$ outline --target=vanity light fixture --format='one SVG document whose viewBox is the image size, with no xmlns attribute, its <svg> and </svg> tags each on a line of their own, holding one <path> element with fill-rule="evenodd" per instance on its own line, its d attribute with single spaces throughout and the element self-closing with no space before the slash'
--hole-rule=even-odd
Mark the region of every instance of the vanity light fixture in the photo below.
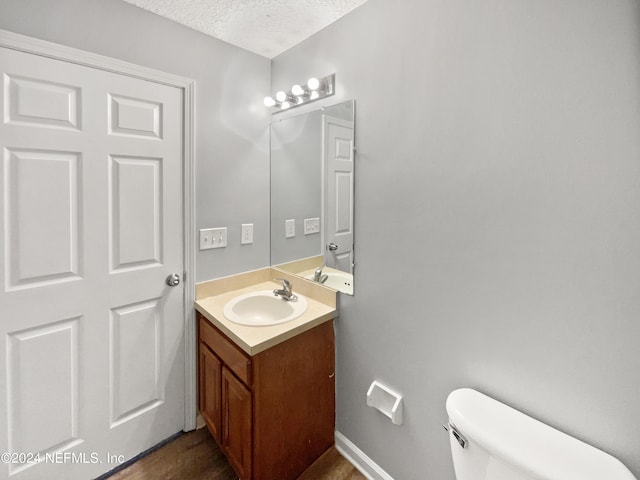
<svg viewBox="0 0 640 480">
<path fill-rule="evenodd" d="M 273 96 L 264 97 L 264 106 L 276 109 L 274 113 L 301 105 L 333 95 L 335 92 L 335 73 L 321 78 L 311 77 L 304 85 L 294 84 L 288 92 L 283 91 L 279 91 Z"/>
<path fill-rule="evenodd" d="M 318 90 L 320 85 L 320 81 L 316 78 L 310 78 L 307 83 L 308 88 L 313 91 L 314 91 Z"/>
</svg>

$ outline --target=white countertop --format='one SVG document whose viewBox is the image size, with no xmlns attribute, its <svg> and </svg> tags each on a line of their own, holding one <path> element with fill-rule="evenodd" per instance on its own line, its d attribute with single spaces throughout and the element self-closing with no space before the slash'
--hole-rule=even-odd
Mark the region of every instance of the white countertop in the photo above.
<svg viewBox="0 0 640 480">
<path fill-rule="evenodd" d="M 195 309 L 232 340 L 249 355 L 255 355 L 299 334 L 336 317 L 336 308 L 313 299 L 309 295 L 304 295 L 308 303 L 306 311 L 299 317 L 286 323 L 267 326 L 247 326 L 234 323 L 226 319 L 223 313 L 224 305 L 234 297 L 248 292 L 281 288 L 280 284 L 271 281 L 267 281 L 197 300 L 195 304 Z"/>
</svg>

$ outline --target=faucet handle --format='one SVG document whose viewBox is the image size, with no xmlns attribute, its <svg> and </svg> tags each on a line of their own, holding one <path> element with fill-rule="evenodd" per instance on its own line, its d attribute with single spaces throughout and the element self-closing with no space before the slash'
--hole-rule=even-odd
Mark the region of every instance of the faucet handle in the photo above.
<svg viewBox="0 0 640 480">
<path fill-rule="evenodd" d="M 298 297 L 292 293 L 292 285 L 290 281 L 286 279 L 280 278 L 275 278 L 274 280 L 282 282 L 283 290 L 277 290 L 277 289 L 273 291 L 274 295 L 279 296 L 284 300 L 289 301 L 297 301 Z"/>
<path fill-rule="evenodd" d="M 276 278 L 273 280 L 280 281 L 281 281 L 284 289 L 290 291 L 291 291 L 292 287 L 291 283 L 289 280 L 282 278 Z"/>
</svg>

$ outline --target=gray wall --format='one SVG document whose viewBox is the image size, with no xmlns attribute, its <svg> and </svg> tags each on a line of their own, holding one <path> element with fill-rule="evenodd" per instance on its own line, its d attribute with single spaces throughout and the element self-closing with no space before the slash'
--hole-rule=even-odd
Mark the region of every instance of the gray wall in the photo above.
<svg viewBox="0 0 640 480">
<path fill-rule="evenodd" d="M 616 456 L 640 478 L 640 168 L 640 3 L 636 0 L 408 0 L 401 2 L 370 0 L 342 20 L 276 58 L 272 67 L 272 91 L 314 75 L 337 74 L 337 97 L 330 101 L 356 98 L 356 296 L 341 296 L 337 335 L 338 429 L 397 480 L 453 480 L 447 436 L 440 426 L 446 419 L 445 400 L 451 389 L 472 386 Z M 365 404 L 366 388 L 375 377 L 403 393 L 405 400 L 405 423 L 398 428 Z"/>
<path fill-rule="evenodd" d="M 321 217 L 322 155 L 322 115 L 320 110 L 280 120 L 275 119 L 271 127 L 271 263 L 278 264 L 323 254 L 320 233 L 304 235 L 304 218 Z M 285 237 L 285 221 L 289 219 L 296 219 L 296 237 Z"/>
<path fill-rule="evenodd" d="M 0 0 L 0 28 L 97 53 L 194 79 L 196 83 L 196 124 L 197 186 L 196 229 L 228 226 L 228 248 L 197 252 L 197 282 L 269 265 L 269 186 L 268 125 L 270 118 L 262 103 L 262 98 L 270 92 L 270 60 L 217 40 L 118 0 Z M 240 228 L 242 223 L 254 223 L 254 245 L 240 245 Z"/>
</svg>

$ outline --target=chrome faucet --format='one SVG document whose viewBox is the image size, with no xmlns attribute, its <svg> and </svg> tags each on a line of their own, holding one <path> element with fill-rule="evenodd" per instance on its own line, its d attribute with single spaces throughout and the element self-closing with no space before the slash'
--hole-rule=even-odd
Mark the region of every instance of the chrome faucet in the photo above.
<svg viewBox="0 0 640 480">
<path fill-rule="evenodd" d="M 321 283 L 322 284 L 328 279 L 328 275 L 327 274 L 323 274 L 322 271 L 325 266 L 324 265 L 322 266 L 317 268 L 314 273 L 313 280 L 315 282 Z"/>
<path fill-rule="evenodd" d="M 274 289 L 273 292 L 275 296 L 280 296 L 283 300 L 290 301 L 295 301 L 299 298 L 293 294 L 292 290 L 292 286 L 290 281 L 286 279 L 276 278 L 275 280 L 282 282 L 282 289 Z"/>
</svg>

